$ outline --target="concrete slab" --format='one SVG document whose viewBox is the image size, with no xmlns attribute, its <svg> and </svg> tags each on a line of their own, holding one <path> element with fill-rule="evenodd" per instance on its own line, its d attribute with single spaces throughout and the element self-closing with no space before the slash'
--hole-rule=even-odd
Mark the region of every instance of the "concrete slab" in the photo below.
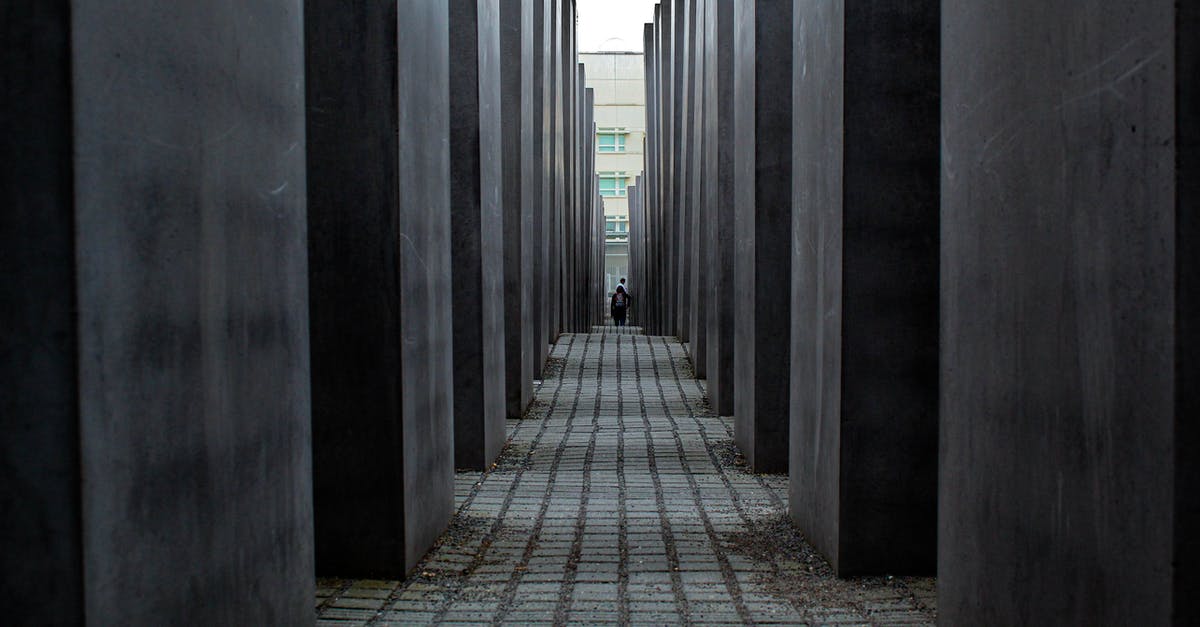
<svg viewBox="0 0 1200 627">
<path fill-rule="evenodd" d="M 6 275 L 0 294 L 0 368 L 7 390 L 0 405 L 4 430 L 0 495 L 6 519 L 0 541 L 5 573 L 3 598 L 9 619 L 32 624 L 150 624 L 242 621 L 311 623 L 312 563 L 305 229 L 303 100 L 302 15 L 298 3 L 269 1 L 256 8 L 257 21 L 242 7 L 179 6 L 167 15 L 150 2 L 131 1 L 117 7 L 96 2 L 28 3 L 5 7 L 0 75 L 6 87 L 0 98 L 1 158 L 0 266 Z"/>
<path fill-rule="evenodd" d="M 497 458 L 504 441 L 505 389 L 503 192 L 500 45 L 500 7 L 494 0 L 469 0 L 450 4 L 450 75 L 449 79 L 451 252 L 453 296 L 454 432 L 455 465 L 460 468 L 484 469 Z"/>
<path fill-rule="evenodd" d="M 501 125 L 503 205 L 504 293 L 505 412 L 508 417 L 520 417 L 531 399 L 534 355 L 530 293 L 532 289 L 532 216 L 531 183 L 524 178 L 532 169 L 528 161 L 533 121 L 533 102 L 524 82 L 525 76 L 532 72 L 532 40 L 527 51 L 525 33 L 532 28 L 532 4 L 527 11 L 522 0 L 502 0 L 500 7 L 500 58 L 508 60 L 500 64 L 501 80 Z"/>
<path fill-rule="evenodd" d="M 939 163 L 939 2 L 892 4 L 797 3 L 793 91 L 794 105 L 793 265 L 790 508 L 793 517 L 840 575 L 893 574 L 933 574 L 936 552 Z"/>
<path fill-rule="evenodd" d="M 1174 538 L 1194 538 L 1194 529 L 1175 527 L 1195 511 L 1194 430 L 1182 425 L 1194 422 L 1195 372 L 1185 348 L 1195 344 L 1195 273 L 1193 243 L 1195 188 L 1195 109 L 1177 109 L 1177 102 L 1195 104 L 1196 50 L 1184 42 L 1195 29 L 1195 3 L 1124 1 L 1085 6 L 1048 6 L 1032 2 L 995 6 L 946 4 L 942 16 L 943 119 L 941 440 L 939 502 L 939 603 L 945 623 L 1186 624 L 1196 617 L 1194 586 L 1181 594 L 1179 584 L 1196 571 Z"/>
<path fill-rule="evenodd" d="M 697 378 L 705 379 L 707 375 L 707 311 L 711 302 L 707 297 L 710 275 L 704 271 L 711 250 L 703 236 L 708 224 L 709 216 L 706 212 L 706 200 L 703 189 L 705 165 L 711 145 L 706 141 L 705 118 L 708 105 L 705 96 L 706 49 L 705 45 L 706 11 L 704 0 L 691 0 L 689 9 L 692 20 L 690 31 L 690 61 L 688 126 L 690 130 L 689 163 L 686 184 L 689 206 L 688 237 L 691 244 L 688 253 L 688 269 L 684 279 L 689 306 L 688 333 L 690 354 Z"/>
<path fill-rule="evenodd" d="M 791 304 L 789 285 L 791 280 L 792 76 L 792 4 L 765 0 L 736 0 L 734 7 L 734 51 L 735 179 L 735 418 L 735 438 L 755 472 L 784 472 L 788 467 L 788 437 Z"/>
<path fill-rule="evenodd" d="M 67 3 L 29 2 L 6 7 L 0 41 L 0 123 L 0 199 L 5 207 L 0 219 L 0 329 L 0 372 L 7 392 L 0 396 L 0 422 L 6 435 L 0 439 L 0 510 L 5 511 L 5 523 L 0 530 L 0 554 L 4 555 L 4 585 L 0 587 L 0 604 L 32 624 L 83 624 L 83 602 L 82 519 L 78 372 L 79 366 L 76 283 L 70 19 Z"/>
<path fill-rule="evenodd" d="M 453 443 L 450 296 L 449 118 L 447 101 L 448 43 L 446 3 L 423 4 L 398 19 L 395 5 L 309 0 L 307 10 L 308 176 L 314 408 L 314 475 L 317 570 L 327 576 L 403 576 L 447 524 L 452 504 Z"/>
<path fill-rule="evenodd" d="M 714 146 L 704 152 L 711 157 L 705 166 L 705 189 L 707 241 L 708 245 L 706 279 L 702 283 L 707 292 L 709 306 L 706 317 L 707 368 L 706 373 L 710 404 L 719 415 L 728 416 L 734 413 L 734 320 L 735 299 L 733 260 L 735 236 L 734 187 L 733 80 L 733 4 L 714 0 L 706 0 L 708 14 L 706 22 L 706 87 L 709 106 L 706 110 L 706 138 Z"/>
</svg>

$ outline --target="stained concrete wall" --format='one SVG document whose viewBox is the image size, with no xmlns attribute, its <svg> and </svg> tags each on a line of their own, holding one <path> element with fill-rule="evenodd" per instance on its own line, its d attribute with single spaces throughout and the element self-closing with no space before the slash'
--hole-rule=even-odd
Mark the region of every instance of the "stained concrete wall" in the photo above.
<svg viewBox="0 0 1200 627">
<path fill-rule="evenodd" d="M 1182 34 L 1200 32 L 1200 3 L 1193 1 L 1176 4 L 1175 69 L 1176 104 L 1175 118 L 1176 158 L 1175 269 L 1176 282 L 1175 307 L 1176 330 L 1175 477 L 1174 561 L 1177 565 L 1173 590 L 1174 621 L 1177 625 L 1200 624 L 1200 603 L 1194 591 L 1200 588 L 1200 503 L 1195 488 L 1200 480 L 1200 457 L 1194 453 L 1200 449 L 1200 423 L 1187 417 L 1200 415 L 1200 282 L 1200 256 L 1194 243 L 1200 240 L 1200 80 L 1200 39 Z"/>
<path fill-rule="evenodd" d="M 6 391 L 0 397 L 0 499 L 5 521 L 0 530 L 0 562 L 4 572 L 0 604 L 27 624 L 80 624 L 84 619 L 78 387 L 79 343 L 76 314 L 74 173 L 72 123 L 71 35 L 68 2 L 25 2 L 6 7 L 0 25 L 0 127 L 0 203 L 0 274 L 0 372 Z"/>
<path fill-rule="evenodd" d="M 733 72 L 735 129 L 735 328 L 735 439 L 755 472 L 783 472 L 788 468 L 789 364 L 790 360 L 791 301 L 789 286 L 791 278 L 792 78 L 792 4 L 770 0 L 737 0 L 734 5 L 734 51 Z"/>
<path fill-rule="evenodd" d="M 531 305 L 528 296 L 532 288 L 532 238 L 533 234 L 531 184 L 536 178 L 524 179 L 531 169 L 527 162 L 532 130 L 533 104 L 523 78 L 532 73 L 532 42 L 524 34 L 532 28 L 532 4 L 527 11 L 522 0 L 502 0 L 500 7 L 500 40 L 499 45 L 501 81 L 501 114 L 502 176 L 504 300 L 505 412 L 508 417 L 519 418 L 532 398 L 532 376 L 534 355 Z"/>
<path fill-rule="evenodd" d="M 1095 5 L 1060 3 L 946 4 L 942 16 L 943 119 L 941 443 L 939 505 L 939 615 L 944 624 L 1193 624 L 1196 616 L 1194 555 L 1195 513 L 1194 345 L 1196 313 L 1195 220 L 1195 48 L 1188 42 L 1196 24 L 1196 3 L 1118 1 Z"/>
<path fill-rule="evenodd" d="M 0 266 L 5 272 L 0 368 L 11 394 L 3 395 L 2 501 L 5 617 L 22 624 L 311 623 L 313 595 L 305 232 L 304 152 L 302 16 L 298 3 L 271 1 L 249 10 L 184 3 L 165 15 L 152 3 L 29 3 L 4 9 L 0 152 L 6 165 L 0 177 Z"/>
<path fill-rule="evenodd" d="M 936 556 L 939 116 L 939 3 L 935 1 L 895 4 L 835 2 L 795 4 L 793 241 L 791 438 L 789 504 L 792 517 L 840 575 L 898 573 L 933 574 Z"/>
<path fill-rule="evenodd" d="M 454 430 L 455 465 L 460 468 L 482 469 L 493 463 L 505 440 L 504 273 L 502 186 L 501 97 L 499 5 L 491 0 L 455 0 L 450 3 L 450 77 L 449 81 L 451 242 L 453 298 Z"/>
<path fill-rule="evenodd" d="M 688 254 L 688 269 L 684 279 L 689 311 L 688 349 L 696 378 L 704 379 L 707 375 L 707 312 L 710 301 L 706 298 L 709 276 L 704 270 L 711 249 L 703 235 L 709 219 L 704 192 L 704 170 L 710 147 L 706 141 L 705 116 L 708 105 L 705 96 L 705 78 L 706 56 L 705 41 L 706 13 L 704 0 L 691 0 L 689 9 L 692 21 L 690 28 L 690 60 L 688 126 L 690 130 L 689 143 L 689 160 L 686 183 L 689 208 L 687 231 L 691 244 Z"/>
<path fill-rule="evenodd" d="M 532 261 L 533 283 L 530 295 L 532 320 L 534 331 L 533 345 L 535 358 L 532 367 L 533 379 L 540 379 L 548 356 L 549 336 L 549 304 L 547 299 L 550 278 L 549 255 L 550 212 L 553 205 L 552 148 L 552 53 L 551 46 L 552 8 L 553 0 L 532 0 L 530 7 L 532 26 L 529 37 L 531 74 L 529 94 L 534 103 L 529 165 L 530 171 L 525 178 L 533 184 L 533 220 Z"/>
<path fill-rule="evenodd" d="M 678 331 L 678 319 L 679 303 L 676 278 L 678 270 L 678 227 L 676 205 L 677 194 L 674 185 L 675 168 L 678 161 L 674 150 L 679 134 L 675 127 L 674 103 L 677 92 L 674 75 L 678 73 L 677 60 L 679 56 L 675 50 L 676 10 L 672 5 L 677 4 L 678 0 L 665 0 L 660 2 L 659 37 L 659 63 L 660 75 L 658 79 L 661 93 L 659 97 L 661 125 L 663 140 L 660 148 L 662 177 L 662 225 L 660 230 L 664 241 L 663 259 L 662 263 L 664 315 L 662 335 L 676 335 Z"/>
<path fill-rule="evenodd" d="M 733 159 L 735 145 L 733 123 L 733 3 L 706 0 L 707 9 L 706 32 L 706 95 L 709 106 L 706 110 L 706 140 L 711 147 L 706 148 L 705 189 L 707 243 L 709 247 L 705 277 L 700 283 L 707 291 L 708 311 L 706 317 L 707 347 L 707 389 L 711 406 L 718 415 L 727 416 L 734 413 L 734 297 L 733 254 L 735 241 Z"/>
<path fill-rule="evenodd" d="M 307 2 L 308 94 L 310 231 L 314 412 L 314 474 L 317 568 L 322 575 L 402 577 L 447 524 L 452 508 L 453 435 L 451 381 L 449 152 L 447 4 L 431 3 L 408 9 L 400 20 L 394 5 L 371 3 L 349 7 L 342 3 L 319 0 Z M 400 147 L 425 146 L 420 152 Z"/>
<path fill-rule="evenodd" d="M 186 3 L 165 14 L 157 2 L 132 0 L 117 7 L 103 1 L 72 4 L 72 37 L 80 415 L 82 449 L 84 593 L 87 620 L 98 624 L 229 623 L 311 623 L 312 581 L 310 455 L 304 179 L 303 14 L 299 2 L 274 0 L 249 7 Z"/>
<path fill-rule="evenodd" d="M 688 109 L 690 65 L 690 13 L 688 0 L 673 0 L 674 6 L 672 14 L 673 23 L 671 33 L 672 62 L 670 112 L 672 133 L 670 174 L 672 227 L 674 246 L 672 253 L 674 267 L 670 275 L 675 306 L 675 335 L 685 343 L 689 340 L 691 310 L 689 306 L 687 284 L 685 277 L 690 268 L 690 247 L 688 215 L 690 208 L 689 190 L 686 185 L 686 175 L 689 164 L 688 153 L 688 140 L 690 135 Z"/>
</svg>

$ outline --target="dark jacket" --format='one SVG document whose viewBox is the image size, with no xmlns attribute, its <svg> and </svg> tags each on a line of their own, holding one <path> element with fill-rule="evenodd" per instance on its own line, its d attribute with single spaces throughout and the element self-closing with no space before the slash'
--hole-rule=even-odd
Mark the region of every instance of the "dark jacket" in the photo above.
<svg viewBox="0 0 1200 627">
<path fill-rule="evenodd" d="M 617 298 L 618 294 L 614 293 L 610 302 L 610 311 L 611 315 L 614 319 L 619 318 L 625 318 L 627 315 L 632 303 L 632 300 L 628 293 L 624 293 L 624 307 L 617 307 Z"/>
</svg>

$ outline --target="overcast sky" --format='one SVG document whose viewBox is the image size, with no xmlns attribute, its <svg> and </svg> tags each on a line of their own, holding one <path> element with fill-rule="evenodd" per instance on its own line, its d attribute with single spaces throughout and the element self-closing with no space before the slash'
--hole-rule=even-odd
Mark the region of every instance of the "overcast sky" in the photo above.
<svg viewBox="0 0 1200 627">
<path fill-rule="evenodd" d="M 643 24 L 653 21 L 653 10 L 656 0 L 577 0 L 579 52 L 611 51 L 643 52 Z"/>
</svg>

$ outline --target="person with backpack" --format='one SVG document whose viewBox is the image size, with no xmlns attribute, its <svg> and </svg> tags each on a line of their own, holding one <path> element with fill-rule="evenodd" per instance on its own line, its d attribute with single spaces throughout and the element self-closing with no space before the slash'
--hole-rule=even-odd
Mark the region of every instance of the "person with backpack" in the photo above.
<svg viewBox="0 0 1200 627">
<path fill-rule="evenodd" d="M 617 286 L 616 291 L 613 295 L 611 300 L 610 309 L 615 326 L 621 327 L 626 325 L 628 311 L 631 304 L 631 299 L 623 286 Z"/>
</svg>

